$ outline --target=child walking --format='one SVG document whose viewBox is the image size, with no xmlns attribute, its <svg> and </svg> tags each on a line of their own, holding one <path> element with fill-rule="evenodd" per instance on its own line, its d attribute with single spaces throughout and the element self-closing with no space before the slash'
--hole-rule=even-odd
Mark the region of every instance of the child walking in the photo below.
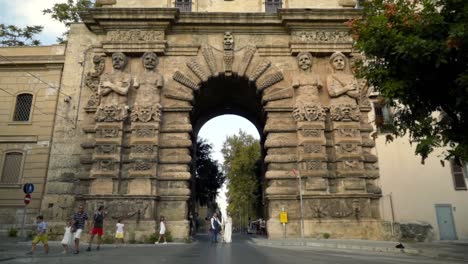
<svg viewBox="0 0 468 264">
<path fill-rule="evenodd" d="M 160 225 L 159 236 L 158 243 L 161 243 L 161 239 L 163 239 L 164 240 L 164 244 L 168 244 L 167 243 L 165 236 L 166 229 L 165 224 L 165 220 L 164 216 L 161 216 L 160 219 Z"/>
<path fill-rule="evenodd" d="M 117 244 L 119 241 L 122 245 L 124 242 L 124 228 L 126 226 L 122 223 L 120 222 L 123 221 L 119 219 L 117 224 L 116 225 L 116 232 L 115 236 Z"/>
<path fill-rule="evenodd" d="M 48 244 L 47 225 L 45 221 L 44 222 L 43 217 L 44 216 L 40 215 L 36 217 L 36 235 L 32 243 L 32 247 L 30 252 L 26 253 L 30 255 L 34 253 L 36 246 L 39 242 L 42 242 L 44 246 L 45 252 L 47 254 L 49 250 Z"/>
<path fill-rule="evenodd" d="M 72 222 L 70 218 L 67 218 L 65 229 L 64 236 L 61 242 L 63 249 L 64 249 L 62 253 L 66 255 L 69 245 L 71 245 L 73 241 L 72 226 Z"/>
</svg>

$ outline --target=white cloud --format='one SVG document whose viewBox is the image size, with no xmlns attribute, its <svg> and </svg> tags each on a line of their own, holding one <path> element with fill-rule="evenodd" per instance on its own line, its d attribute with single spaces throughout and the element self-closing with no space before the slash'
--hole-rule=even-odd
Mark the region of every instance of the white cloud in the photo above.
<svg viewBox="0 0 468 264">
<path fill-rule="evenodd" d="M 49 15 L 43 15 L 42 10 L 51 7 L 56 3 L 64 2 L 67 0 L 22 0 L 16 1 L 4 0 L 0 0 L 0 22 L 3 23 L 21 26 L 32 25 L 40 25 L 44 26 L 43 32 L 38 36 L 42 43 L 45 45 L 55 44 L 56 38 L 61 35 L 66 30 L 65 26 L 61 23 L 52 19 Z"/>
</svg>

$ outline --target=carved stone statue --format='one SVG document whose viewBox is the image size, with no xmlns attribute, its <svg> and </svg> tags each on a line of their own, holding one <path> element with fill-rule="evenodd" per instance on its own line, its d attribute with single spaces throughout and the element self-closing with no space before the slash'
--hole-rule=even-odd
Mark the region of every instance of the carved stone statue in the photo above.
<svg viewBox="0 0 468 264">
<path fill-rule="evenodd" d="M 101 97 L 101 101 L 96 113 L 96 121 L 104 122 L 123 121 L 127 116 L 127 96 L 129 89 L 132 85 L 132 79 L 130 74 L 124 72 L 127 62 L 127 57 L 122 53 L 119 52 L 112 54 L 113 72 L 102 75 L 99 85 L 98 93 Z"/>
<path fill-rule="evenodd" d="M 360 94 L 358 81 L 356 79 L 354 75 L 349 72 L 348 65 L 349 65 L 348 60 L 344 54 L 340 52 L 336 52 L 332 54 L 329 61 L 334 73 L 327 77 L 327 87 L 329 94 L 331 97 L 331 104 L 334 105 L 339 104 L 343 104 L 356 105 Z"/>
<path fill-rule="evenodd" d="M 159 121 L 161 113 L 160 96 L 160 90 L 164 84 L 162 75 L 156 72 L 156 68 L 158 64 L 158 59 L 156 54 L 152 52 L 145 52 L 142 57 L 142 63 L 145 70 L 135 78 L 134 87 L 138 90 L 137 92 L 135 104 L 132 110 L 131 118 L 133 122 L 139 121 L 142 122 L 148 122 L 152 120 Z"/>
<path fill-rule="evenodd" d="M 234 38 L 231 32 L 225 32 L 223 42 L 224 50 L 233 50 L 234 48 Z"/>
<path fill-rule="evenodd" d="M 313 58 L 309 52 L 302 52 L 297 55 L 298 64 L 300 71 L 293 80 L 293 87 L 295 90 L 296 103 L 295 104 L 296 106 L 310 104 L 319 102 L 319 91 L 323 86 L 320 80 L 318 75 L 311 73 L 312 62 Z"/>
</svg>

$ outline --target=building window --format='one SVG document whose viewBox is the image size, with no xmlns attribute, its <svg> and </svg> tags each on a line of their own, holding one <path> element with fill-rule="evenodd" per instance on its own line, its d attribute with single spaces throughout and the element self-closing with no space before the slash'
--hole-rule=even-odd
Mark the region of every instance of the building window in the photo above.
<svg viewBox="0 0 468 264">
<path fill-rule="evenodd" d="M 30 119 L 32 104 L 33 99 L 33 95 L 31 94 L 19 94 L 16 98 L 15 113 L 14 111 L 13 121 L 29 121 Z"/>
<path fill-rule="evenodd" d="M 467 190 L 467 186 L 465 178 L 466 171 L 464 168 L 463 162 L 462 162 L 458 160 L 451 160 L 452 177 L 453 177 L 454 184 L 455 190 Z"/>
<path fill-rule="evenodd" d="M 191 0 L 176 0 L 175 5 L 175 7 L 179 9 L 182 12 L 191 12 L 192 2 Z"/>
<path fill-rule="evenodd" d="M 22 172 L 23 154 L 24 153 L 18 152 L 10 152 L 5 154 L 5 156 L 3 164 L 2 174 L 0 182 L 2 184 L 18 184 L 20 180 Z"/>
<path fill-rule="evenodd" d="M 374 103 L 375 123 L 379 132 L 382 133 L 387 133 L 392 131 L 393 129 L 393 117 L 391 109 L 388 105 L 384 104 Z"/>
<path fill-rule="evenodd" d="M 265 3 L 265 11 L 268 13 L 276 13 L 279 8 L 282 8 L 282 0 L 266 0 Z"/>
</svg>

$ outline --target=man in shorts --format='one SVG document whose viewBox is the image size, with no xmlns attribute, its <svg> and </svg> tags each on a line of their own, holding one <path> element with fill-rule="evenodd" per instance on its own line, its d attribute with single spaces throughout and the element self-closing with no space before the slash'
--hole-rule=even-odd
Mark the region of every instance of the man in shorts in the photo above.
<svg viewBox="0 0 468 264">
<path fill-rule="evenodd" d="M 78 254 L 79 252 L 79 242 L 80 238 L 85 226 L 86 220 L 88 220 L 88 216 L 86 212 L 84 212 L 84 208 L 83 205 L 79 205 L 78 210 L 72 217 L 73 221 L 73 229 L 75 230 L 74 235 L 75 247 L 74 254 Z"/>
<path fill-rule="evenodd" d="M 101 239 L 103 234 L 103 230 L 104 212 L 104 206 L 100 206 L 96 212 L 94 213 L 93 222 L 93 228 L 91 232 L 91 235 L 88 246 L 87 251 L 91 251 L 92 242 L 95 235 L 97 234 L 98 236 L 97 241 L 97 245 L 96 250 L 100 250 Z"/>
<path fill-rule="evenodd" d="M 49 249 L 48 245 L 47 226 L 46 222 L 44 222 L 43 217 L 44 216 L 38 215 L 36 219 L 36 235 L 32 243 L 32 247 L 30 252 L 28 254 L 32 255 L 34 253 L 36 246 L 39 242 L 42 242 L 44 246 L 45 252 L 47 255 Z"/>
</svg>

